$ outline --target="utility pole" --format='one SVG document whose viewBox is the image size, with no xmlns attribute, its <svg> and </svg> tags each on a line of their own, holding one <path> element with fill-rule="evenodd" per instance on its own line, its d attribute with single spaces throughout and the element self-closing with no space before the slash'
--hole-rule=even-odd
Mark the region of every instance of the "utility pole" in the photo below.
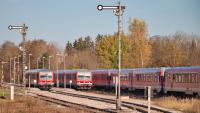
<svg viewBox="0 0 200 113">
<path fill-rule="evenodd" d="M 59 81 L 58 76 L 59 78 L 58 69 L 59 67 L 60 55 L 61 54 L 57 53 L 56 56 L 59 56 L 57 58 L 59 58 L 59 59 L 57 59 L 57 75 L 56 80 L 57 82 L 56 83 L 58 89 L 59 86 Z"/>
<path fill-rule="evenodd" d="M 126 6 L 122 6 L 119 1 L 117 6 L 106 6 L 98 5 L 97 8 L 99 11 L 106 10 L 113 10 L 114 14 L 118 17 L 118 46 L 119 44 L 118 53 L 118 88 L 116 100 L 116 108 L 117 110 L 121 110 L 121 90 L 120 92 L 121 87 L 121 83 L 120 79 L 121 75 L 121 31 L 122 17 L 125 7 Z"/>
<path fill-rule="evenodd" d="M 47 57 L 42 57 L 43 61 L 43 70 L 44 68 L 44 63 L 45 65 L 44 59 Z"/>
<path fill-rule="evenodd" d="M 20 84 L 20 75 L 19 66 L 20 62 L 19 61 L 20 55 L 18 55 L 18 71 L 17 69 L 18 73 L 18 84 Z"/>
<path fill-rule="evenodd" d="M 24 24 L 21 26 L 15 26 L 9 25 L 8 28 L 10 30 L 15 29 L 19 29 L 22 35 L 23 42 L 22 40 L 23 47 L 21 49 L 23 53 L 22 57 L 23 63 L 23 69 L 22 67 L 23 71 L 23 75 L 22 73 L 23 79 L 23 83 L 25 87 L 26 83 L 25 76 L 26 62 L 26 46 L 25 48 L 26 40 L 26 34 L 28 27 Z"/>
<path fill-rule="evenodd" d="M 10 84 L 12 81 L 12 63 L 11 63 L 13 58 L 10 58 Z"/>
<path fill-rule="evenodd" d="M 29 56 L 29 75 L 28 73 L 29 77 L 29 90 L 30 88 L 30 81 L 31 83 L 30 78 L 30 70 L 31 66 L 30 61 L 30 56 L 32 56 L 32 54 L 28 54 Z"/>
<path fill-rule="evenodd" d="M 63 64 L 64 62 L 63 66 L 63 70 L 65 70 L 66 65 L 65 58 L 66 56 L 64 52 L 63 57 Z"/>
<path fill-rule="evenodd" d="M 40 67 L 38 66 L 39 64 L 39 59 L 40 59 L 38 56 L 37 61 L 37 69 Z"/>
<path fill-rule="evenodd" d="M 3 72 L 4 68 L 4 64 L 8 63 L 7 62 L 1 61 L 2 68 L 2 72 L 1 83 L 5 82 L 4 81 L 4 70 Z"/>
<path fill-rule="evenodd" d="M 13 68 L 14 66 L 13 73 L 13 82 L 15 85 L 15 66 L 16 64 L 15 59 L 18 57 L 14 57 L 14 64 Z"/>
<path fill-rule="evenodd" d="M 50 62 L 51 56 L 49 56 L 49 71 L 50 69 L 51 65 L 50 67 Z"/>
</svg>

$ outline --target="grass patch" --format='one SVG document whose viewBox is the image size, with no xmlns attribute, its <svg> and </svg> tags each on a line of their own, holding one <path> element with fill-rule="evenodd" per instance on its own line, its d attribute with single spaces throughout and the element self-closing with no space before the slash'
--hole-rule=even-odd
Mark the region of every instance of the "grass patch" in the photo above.
<svg viewBox="0 0 200 113">
<path fill-rule="evenodd" d="M 185 113 L 200 113 L 200 99 L 189 98 L 185 98 L 183 99 L 177 98 L 173 96 L 168 96 L 170 97 L 162 97 L 158 99 L 156 99 L 155 98 L 154 103 L 158 105 L 166 108 L 173 109 L 181 111 Z"/>
<path fill-rule="evenodd" d="M 5 98 L 9 96 L 10 95 L 9 91 L 10 90 L 2 87 L 0 87 L 0 98 Z"/>
</svg>

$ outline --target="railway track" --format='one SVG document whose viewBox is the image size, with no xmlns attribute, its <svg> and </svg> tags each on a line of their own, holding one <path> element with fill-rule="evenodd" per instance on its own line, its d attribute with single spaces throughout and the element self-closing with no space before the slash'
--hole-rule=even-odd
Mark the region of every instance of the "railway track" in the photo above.
<svg viewBox="0 0 200 113">
<path fill-rule="evenodd" d="M 55 93 L 65 95 L 76 97 L 82 98 L 86 98 L 92 100 L 104 102 L 108 103 L 115 104 L 116 100 L 115 99 L 107 98 L 96 96 L 91 96 L 90 94 L 90 96 L 82 94 L 79 94 L 71 92 L 66 92 L 55 90 L 50 91 L 53 93 Z M 143 104 L 140 104 L 132 102 L 122 101 L 122 105 L 123 107 L 127 107 L 127 108 L 135 110 L 143 113 L 147 113 L 148 111 L 148 106 Z M 153 106 L 151 106 L 151 112 L 154 113 L 175 113 L 175 112 L 177 113 L 177 111 L 173 111 L 168 109 L 161 108 Z"/>
<path fill-rule="evenodd" d="M 55 94 L 55 92 L 42 91 L 42 93 L 38 93 L 38 91 L 34 91 L 36 92 L 30 90 L 28 93 L 29 93 L 29 95 L 33 96 L 42 100 L 46 101 L 60 105 L 68 107 L 74 107 L 76 109 L 81 109 L 86 110 L 90 112 L 96 113 L 100 112 L 107 113 L 118 113 L 118 111 L 115 111 L 117 110 L 111 108 L 107 109 L 102 109 L 101 107 L 97 107 L 91 106 L 87 104 L 76 103 L 74 102 L 66 101 L 63 97 L 60 96 L 70 96 L 66 98 L 72 97 L 72 96 L 73 95 L 65 95 L 56 93 L 56 94 L 54 97 L 51 95 Z M 125 113 L 129 112 L 127 113 L 139 113 L 141 112 L 137 112 L 134 110 L 135 111 L 128 109 L 124 109 L 123 112 Z M 73 96 L 73 97 L 78 98 L 78 100 L 82 100 L 80 99 L 84 97 Z M 88 101 L 92 99 L 87 98 L 86 100 Z M 62 98 L 55 98 L 55 96 L 57 97 L 61 97 Z M 104 100 L 103 104 L 106 104 Z M 113 106 L 115 105 L 112 102 Z M 46 93 L 46 95 L 43 94 Z M 86 102 L 87 101 L 83 102 L 86 103 Z"/>
<path fill-rule="evenodd" d="M 85 99 L 97 101 L 106 103 L 113 104 L 115 107 L 116 100 L 112 98 L 108 98 L 96 96 L 87 95 L 83 94 L 79 94 L 72 92 L 67 92 L 55 90 L 54 89 L 49 92 L 47 91 L 43 91 L 41 92 L 46 92 L 50 93 L 46 95 L 40 94 L 36 92 L 31 92 L 31 89 L 29 92 L 30 95 L 40 99 L 46 101 L 56 104 L 68 107 L 72 107 L 76 109 L 82 109 L 86 110 L 90 112 L 114 112 L 112 113 L 118 112 L 113 109 L 100 109 L 96 107 L 93 107 L 88 105 L 80 104 L 63 100 L 64 99 L 59 99 L 49 96 L 53 94 L 58 94 L 60 95 L 73 97 Z M 147 113 L 148 112 L 147 105 L 135 103 L 133 102 L 122 101 L 122 107 L 130 109 L 126 111 L 137 111 L 136 113 L 140 112 L 145 113 Z M 153 106 L 151 106 L 151 112 L 154 113 L 177 113 L 177 111 L 173 111 L 166 109 Z M 21 88 L 24 86 L 18 85 L 14 85 L 17 86 L 18 88 L 22 87 Z M 6 86 L 10 86 L 12 84 L 6 84 Z M 40 91 L 39 89 L 38 91 Z"/>
<path fill-rule="evenodd" d="M 71 102 L 69 102 L 62 100 L 51 97 L 38 94 L 33 95 L 35 94 L 31 95 L 32 96 L 34 97 L 42 100 L 45 101 L 56 104 L 56 105 L 60 105 L 66 107 L 71 107 L 77 109 L 84 110 L 89 112 L 98 113 L 98 112 L 102 113 L 113 112 L 109 110 L 108 112 L 108 110 L 104 110 L 93 107 L 87 106 L 82 105 L 73 103 Z"/>
</svg>

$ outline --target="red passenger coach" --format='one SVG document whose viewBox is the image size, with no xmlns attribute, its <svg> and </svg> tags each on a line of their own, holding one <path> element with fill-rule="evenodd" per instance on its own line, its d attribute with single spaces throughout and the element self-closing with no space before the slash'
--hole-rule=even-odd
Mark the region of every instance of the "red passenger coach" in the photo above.
<svg viewBox="0 0 200 113">
<path fill-rule="evenodd" d="M 164 69 L 156 68 L 135 68 L 137 69 L 133 69 L 131 73 L 129 75 L 129 90 L 143 89 L 147 86 L 151 86 L 153 91 L 159 92 L 163 90 L 163 88 L 162 90 L 163 85 Z"/>
<path fill-rule="evenodd" d="M 26 86 L 29 86 L 29 82 L 31 87 L 37 87 L 41 89 L 45 89 L 49 90 L 53 85 L 54 84 L 53 79 L 54 79 L 53 76 L 53 72 L 49 70 L 45 69 L 33 69 L 25 72 Z"/>
<path fill-rule="evenodd" d="M 170 92 L 182 92 L 186 94 L 198 94 L 200 97 L 200 66 L 196 66 L 198 67 L 177 67 L 166 69 L 165 74 L 164 91 L 165 93 Z"/>
<path fill-rule="evenodd" d="M 97 88 L 104 88 L 109 89 L 114 88 L 115 84 L 116 76 L 113 72 L 116 70 L 101 69 L 103 70 L 96 70 L 92 71 L 92 75 L 93 85 Z"/>
<path fill-rule="evenodd" d="M 115 88 L 115 85 L 117 81 L 118 75 L 118 70 L 116 69 L 104 69 L 100 70 L 94 70 L 92 73 L 92 77 L 93 83 L 96 88 L 100 88 L 113 89 Z M 128 78 L 128 74 L 129 70 L 122 70 L 121 73 L 121 89 L 127 89 L 129 84 L 127 83 L 129 83 Z"/>
<path fill-rule="evenodd" d="M 74 87 L 72 88 L 81 89 L 89 89 L 91 88 L 93 84 L 92 83 L 92 79 L 91 72 L 88 70 L 81 69 L 79 70 L 60 70 L 54 74 L 55 78 L 54 83 L 57 84 L 57 75 L 58 77 L 58 82 L 59 86 L 62 86 L 63 88 L 64 85 Z"/>
</svg>

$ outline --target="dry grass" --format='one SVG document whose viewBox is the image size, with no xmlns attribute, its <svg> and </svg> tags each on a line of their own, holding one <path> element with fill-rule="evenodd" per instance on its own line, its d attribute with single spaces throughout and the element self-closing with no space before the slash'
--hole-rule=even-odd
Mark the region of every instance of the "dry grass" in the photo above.
<svg viewBox="0 0 200 113">
<path fill-rule="evenodd" d="M 6 98 L 0 98 L 0 113 L 78 113 L 88 113 L 87 111 L 83 110 L 79 110 L 72 108 L 68 107 L 64 107 L 53 104 L 51 104 L 29 96 L 15 96 L 15 100 L 13 101 L 9 100 L 9 95 L 6 91 L 1 88 L 0 89 L 0 95 L 4 91 L 6 95 L 4 97 Z"/>
<path fill-rule="evenodd" d="M 194 98 L 188 99 L 190 98 L 181 99 L 171 96 L 169 97 L 164 97 L 157 99 L 155 99 L 154 103 L 158 105 L 166 108 L 175 109 L 181 111 L 185 113 L 200 113 L 200 100 L 198 99 L 192 99 Z"/>
<path fill-rule="evenodd" d="M 33 97 L 25 96 L 19 96 L 13 101 L 11 101 L 7 99 L 0 99 L 0 113 L 78 113 L 76 112 L 83 113 L 87 113 L 87 111 L 81 110 L 77 110 L 72 108 L 68 108 L 56 105 L 51 104 L 34 98 Z"/>
</svg>

